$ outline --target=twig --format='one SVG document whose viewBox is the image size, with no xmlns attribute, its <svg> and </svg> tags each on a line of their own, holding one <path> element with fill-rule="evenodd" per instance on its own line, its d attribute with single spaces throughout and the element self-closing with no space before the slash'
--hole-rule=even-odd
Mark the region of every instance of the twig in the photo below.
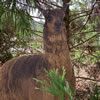
<svg viewBox="0 0 100 100">
<path fill-rule="evenodd" d="M 89 15 L 90 14 L 86 14 L 79 16 L 72 19 L 69 21 L 71 22 L 79 18 Z"/>
<path fill-rule="evenodd" d="M 33 21 L 41 25 L 42 25 L 44 24 L 35 20 Z"/>
<path fill-rule="evenodd" d="M 51 2 L 50 3 L 50 4 L 59 8 L 63 8 L 62 7 L 58 5 Z"/>
<path fill-rule="evenodd" d="M 74 11 L 75 14 L 69 15 L 71 16 L 69 17 L 73 16 L 77 16 L 81 14 L 85 14 L 90 12 L 90 10 L 85 10 L 87 11 L 82 12 L 84 11 Z M 75 12 L 76 12 L 77 13 L 75 13 Z"/>
<path fill-rule="evenodd" d="M 44 19 L 44 18 L 33 16 L 31 16 L 31 17 L 39 19 Z"/>
<path fill-rule="evenodd" d="M 39 6 L 41 2 L 43 4 L 45 5 L 49 8 L 54 8 L 52 6 L 46 3 L 47 1 L 46 2 L 42 1 L 39 1 Z M 38 5 L 36 6 L 39 8 L 40 8 Z"/>
<path fill-rule="evenodd" d="M 89 80 L 93 81 L 100 82 L 100 80 L 97 80 L 85 77 L 76 77 L 76 79 L 77 79 L 81 78 L 79 79 Z"/>
<path fill-rule="evenodd" d="M 80 30 L 77 34 L 79 34 L 84 28 L 88 22 L 91 16 L 93 10 L 96 3 L 96 1 L 95 1 L 92 7 L 87 19 L 85 24 L 84 24 Z"/>
<path fill-rule="evenodd" d="M 96 34 L 90 38 L 84 41 L 83 42 L 76 45 L 70 48 L 71 49 L 75 48 L 85 43 L 95 37 L 99 34 L 100 34 L 100 33 L 98 33 Z"/>
<path fill-rule="evenodd" d="M 37 34 L 33 31 L 34 36 L 35 35 L 43 38 L 42 36 Z"/>
<path fill-rule="evenodd" d="M 86 22 L 83 26 L 79 32 L 80 33 L 84 28 L 88 22 L 91 16 L 93 10 L 96 3 L 96 0 L 93 5 L 89 15 Z"/>
<path fill-rule="evenodd" d="M 30 6 L 30 5 L 17 1 L 16 0 L 17 3 L 23 5 L 23 6 L 27 6 L 31 8 L 37 8 L 33 6 Z"/>
</svg>

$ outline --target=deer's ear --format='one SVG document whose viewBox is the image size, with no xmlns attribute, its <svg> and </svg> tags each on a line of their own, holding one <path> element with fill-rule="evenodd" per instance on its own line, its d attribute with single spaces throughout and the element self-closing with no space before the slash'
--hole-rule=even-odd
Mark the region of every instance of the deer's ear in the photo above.
<svg viewBox="0 0 100 100">
<path fill-rule="evenodd" d="M 48 17 L 48 12 L 50 11 L 46 10 L 43 10 L 42 13 L 46 19 L 47 15 Z"/>
</svg>

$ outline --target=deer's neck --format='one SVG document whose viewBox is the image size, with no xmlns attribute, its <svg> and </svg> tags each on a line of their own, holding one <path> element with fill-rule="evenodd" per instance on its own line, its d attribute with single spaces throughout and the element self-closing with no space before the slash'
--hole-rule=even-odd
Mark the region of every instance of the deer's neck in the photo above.
<svg viewBox="0 0 100 100">
<path fill-rule="evenodd" d="M 48 60 L 51 66 L 49 67 L 54 68 L 55 68 L 59 69 L 59 73 L 62 73 L 62 70 L 61 70 L 63 66 L 66 70 L 66 78 L 71 85 L 73 89 L 74 87 L 75 89 L 75 81 L 74 74 L 72 66 L 70 59 L 68 46 L 65 32 L 66 31 L 64 25 L 61 26 L 59 31 L 58 29 L 56 32 L 55 27 L 55 26 L 51 24 L 49 25 L 45 25 L 50 27 L 48 28 L 49 27 L 44 27 L 44 32 L 43 37 L 44 41 L 43 44 L 44 42 L 44 47 L 45 53 L 47 57 L 46 57 Z"/>
<path fill-rule="evenodd" d="M 66 37 L 64 33 L 62 31 L 62 34 L 58 35 L 52 35 L 48 37 L 45 37 L 44 40 L 44 46 L 45 52 L 48 56 L 48 59 L 49 61 L 52 65 L 52 67 L 58 67 L 56 68 L 64 66 L 70 66 L 71 65 L 70 60 L 68 47 Z"/>
</svg>

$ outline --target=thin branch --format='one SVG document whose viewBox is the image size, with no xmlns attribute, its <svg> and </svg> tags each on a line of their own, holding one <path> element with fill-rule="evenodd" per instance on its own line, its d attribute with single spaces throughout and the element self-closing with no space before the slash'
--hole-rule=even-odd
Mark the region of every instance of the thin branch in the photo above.
<svg viewBox="0 0 100 100">
<path fill-rule="evenodd" d="M 33 21 L 41 25 L 42 25 L 44 24 L 39 22 L 35 20 Z"/>
<path fill-rule="evenodd" d="M 70 11 L 75 13 L 69 16 L 71 17 L 72 16 L 76 16 L 81 14 L 85 14 L 91 11 L 92 10 L 86 10 L 84 11 Z"/>
<path fill-rule="evenodd" d="M 42 36 L 36 33 L 36 32 L 44 34 L 42 33 L 44 32 L 33 30 L 30 31 L 35 35 L 43 38 Z"/>
<path fill-rule="evenodd" d="M 34 32 L 32 33 L 37 36 L 41 37 L 43 37 L 39 35 Z"/>
<path fill-rule="evenodd" d="M 42 1 L 39 1 L 39 6 L 40 4 L 41 3 L 45 5 L 49 8 L 54 8 L 52 6 L 46 3 L 47 1 L 46 2 Z"/>
<path fill-rule="evenodd" d="M 96 58 L 96 59 L 100 59 L 100 57 L 89 53 L 84 52 L 86 53 L 83 54 L 86 54 L 88 56 L 92 56 Z"/>
<path fill-rule="evenodd" d="M 27 4 L 17 1 L 16 0 L 17 3 L 23 5 L 23 6 L 27 6 L 31 8 L 36 8 L 38 7 L 31 6 Z"/>
<path fill-rule="evenodd" d="M 45 18 L 44 18 L 33 16 L 29 15 L 32 17 L 38 19 L 44 19 L 45 21 Z"/>
<path fill-rule="evenodd" d="M 86 14 L 90 12 L 90 10 L 88 10 L 84 11 L 80 12 L 82 11 L 74 11 L 75 14 L 70 15 L 70 17 L 73 16 L 77 16 L 81 14 Z M 72 12 L 73 12 L 73 11 L 72 10 Z M 78 13 L 77 14 L 77 12 L 78 12 Z"/>
<path fill-rule="evenodd" d="M 96 33 L 98 34 L 96 34 L 90 38 L 84 41 L 83 42 L 76 45 L 70 48 L 71 49 L 75 48 L 87 42 L 98 35 L 99 34 L 100 34 L 100 33 Z"/>
<path fill-rule="evenodd" d="M 62 8 L 62 6 L 60 6 L 51 2 L 50 3 L 50 4 L 57 7 L 58 8 Z"/>
<path fill-rule="evenodd" d="M 88 22 L 91 16 L 93 10 L 96 3 L 96 1 L 95 1 L 92 7 L 87 19 L 85 24 L 84 24 L 80 30 L 77 34 L 79 34 L 84 28 Z"/>
<path fill-rule="evenodd" d="M 89 15 L 90 14 L 86 14 L 79 16 L 72 19 L 69 21 L 71 22 L 79 18 Z"/>
<path fill-rule="evenodd" d="M 43 33 L 43 32 L 35 30 L 34 32 Z"/>
<path fill-rule="evenodd" d="M 96 30 L 92 30 L 90 31 L 82 32 L 79 34 L 85 33 L 96 32 L 98 31 Z"/>
<path fill-rule="evenodd" d="M 80 32 L 80 34 L 84 34 L 93 32 L 97 32 L 97 30 L 90 30 L 92 31 Z M 72 37 L 74 35 L 75 36 L 77 34 L 73 34 L 69 37 Z M 73 32 L 74 32 L 74 30 L 70 31 Z"/>
<path fill-rule="evenodd" d="M 100 80 L 97 80 L 85 77 L 76 77 L 76 79 L 80 79 L 89 80 L 93 81 L 100 82 Z"/>
</svg>

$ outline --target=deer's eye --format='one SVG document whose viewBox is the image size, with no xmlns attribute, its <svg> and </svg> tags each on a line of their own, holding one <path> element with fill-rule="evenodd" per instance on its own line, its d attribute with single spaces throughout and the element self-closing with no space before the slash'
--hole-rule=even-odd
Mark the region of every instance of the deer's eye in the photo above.
<svg viewBox="0 0 100 100">
<path fill-rule="evenodd" d="M 52 17 L 50 16 L 47 18 L 48 22 L 51 22 L 52 21 Z"/>
</svg>

